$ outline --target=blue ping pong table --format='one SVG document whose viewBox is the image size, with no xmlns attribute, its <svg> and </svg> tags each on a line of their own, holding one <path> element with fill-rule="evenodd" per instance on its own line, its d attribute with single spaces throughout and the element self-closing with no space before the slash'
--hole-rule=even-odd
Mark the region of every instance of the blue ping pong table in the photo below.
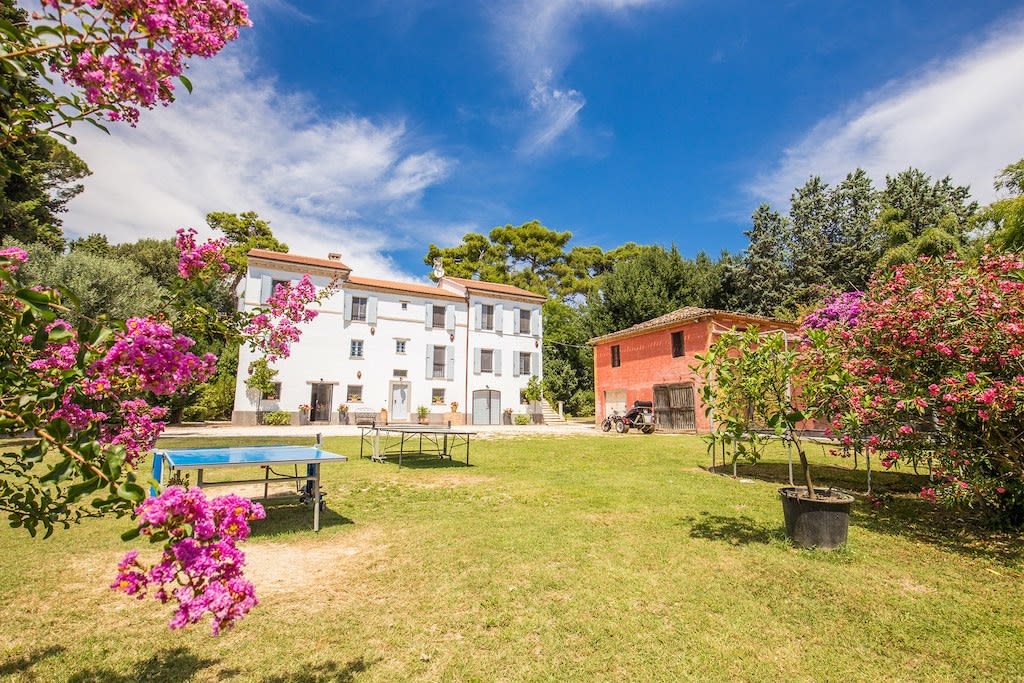
<svg viewBox="0 0 1024 683">
<path fill-rule="evenodd" d="M 153 479 L 163 485 L 166 465 L 168 479 L 175 470 L 192 469 L 197 471 L 195 485 L 200 488 L 245 484 L 264 484 L 264 498 L 267 498 L 267 484 L 278 482 L 307 482 L 307 486 L 312 488 L 310 499 L 313 503 L 314 519 L 314 531 L 319 531 L 320 505 L 320 467 L 321 463 L 346 461 L 348 457 L 323 450 L 319 447 L 293 446 L 254 446 L 250 447 L 222 447 L 154 450 L 153 467 Z M 258 466 L 264 468 L 264 478 L 223 481 L 204 481 L 204 470 L 245 466 Z M 295 476 L 282 475 L 272 470 L 274 465 L 296 465 Z M 298 465 L 306 465 L 306 473 L 301 475 L 298 471 Z M 156 492 L 151 488 L 151 496 Z"/>
</svg>

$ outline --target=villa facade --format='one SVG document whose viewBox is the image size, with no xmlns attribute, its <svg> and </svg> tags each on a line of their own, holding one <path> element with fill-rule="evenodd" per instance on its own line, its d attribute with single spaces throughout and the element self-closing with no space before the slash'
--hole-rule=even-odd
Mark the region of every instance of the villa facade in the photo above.
<svg viewBox="0 0 1024 683">
<path fill-rule="evenodd" d="M 531 376 L 542 374 L 542 295 L 508 285 L 442 276 L 432 285 L 357 277 L 335 253 L 326 259 L 260 250 L 249 251 L 247 274 L 238 286 L 239 308 L 250 310 L 267 301 L 277 283 L 298 281 L 307 273 L 319 290 L 334 282 L 337 289 L 319 305 L 317 318 L 302 326 L 302 339 L 292 346 L 290 357 L 271 364 L 277 371 L 275 390 L 260 395 L 246 387 L 250 363 L 260 357 L 244 346 L 240 350 L 233 419 L 236 424 L 256 424 L 258 412 L 287 411 L 297 423 L 303 414 L 299 406 L 310 406 L 308 418 L 313 422 L 332 423 L 386 410 L 388 422 L 417 422 L 419 406 L 426 406 L 432 423 L 499 424 L 506 409 L 523 413 L 522 394 Z"/>
</svg>

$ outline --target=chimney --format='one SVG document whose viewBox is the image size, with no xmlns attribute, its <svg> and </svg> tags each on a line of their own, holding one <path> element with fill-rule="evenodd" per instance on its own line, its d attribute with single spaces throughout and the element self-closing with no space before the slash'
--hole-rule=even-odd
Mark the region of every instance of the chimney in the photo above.
<svg viewBox="0 0 1024 683">
<path fill-rule="evenodd" d="M 337 252 L 330 252 L 328 255 L 328 260 L 341 262 L 341 253 Z"/>
</svg>

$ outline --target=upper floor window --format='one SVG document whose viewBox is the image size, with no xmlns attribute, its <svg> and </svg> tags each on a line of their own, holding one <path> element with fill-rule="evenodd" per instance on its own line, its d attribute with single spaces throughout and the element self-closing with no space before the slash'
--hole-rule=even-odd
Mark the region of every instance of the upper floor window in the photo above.
<svg viewBox="0 0 1024 683">
<path fill-rule="evenodd" d="M 351 320 L 356 321 L 367 321 L 367 297 L 358 297 L 352 296 L 352 309 Z"/>
<path fill-rule="evenodd" d="M 530 309 L 519 309 L 519 329 L 522 334 L 531 334 L 531 317 L 532 313 Z"/>
<path fill-rule="evenodd" d="M 482 349 L 480 352 L 480 373 L 492 373 L 494 370 L 494 351 L 489 349 Z"/>
<path fill-rule="evenodd" d="M 618 367 L 621 365 L 620 346 L 618 345 L 612 345 L 611 348 L 611 367 Z"/>
<path fill-rule="evenodd" d="M 490 330 L 494 329 L 494 305 L 484 304 L 480 306 L 481 314 L 481 329 Z"/>
<path fill-rule="evenodd" d="M 363 358 L 363 340 L 351 340 L 350 351 L 350 356 L 353 358 Z"/>
<path fill-rule="evenodd" d="M 672 357 L 680 357 L 685 354 L 684 339 L 684 335 L 682 331 L 671 333 Z"/>
<path fill-rule="evenodd" d="M 432 310 L 432 324 L 434 329 L 444 329 L 446 326 L 446 307 L 442 305 L 438 305 L 434 304 Z"/>
<path fill-rule="evenodd" d="M 397 354 L 405 354 L 406 352 L 407 340 L 396 340 L 395 350 Z"/>
<path fill-rule="evenodd" d="M 529 375 L 533 374 L 531 368 L 531 354 L 526 352 L 519 352 L 518 355 L 519 375 Z"/>
<path fill-rule="evenodd" d="M 402 301 L 400 302 L 401 308 L 401 310 L 406 311 L 408 308 L 408 302 L 406 301 Z"/>
</svg>

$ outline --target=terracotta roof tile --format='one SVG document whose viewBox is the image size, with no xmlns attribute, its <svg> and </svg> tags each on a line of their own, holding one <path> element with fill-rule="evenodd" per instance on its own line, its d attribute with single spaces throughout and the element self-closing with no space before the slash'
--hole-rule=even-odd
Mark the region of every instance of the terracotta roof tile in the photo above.
<svg viewBox="0 0 1024 683">
<path fill-rule="evenodd" d="M 261 249 L 250 249 L 248 253 L 249 257 L 295 264 L 302 265 L 306 265 L 337 270 L 351 271 L 351 268 L 339 261 L 279 252 Z"/>
<path fill-rule="evenodd" d="M 469 290 L 509 295 L 538 300 L 543 301 L 547 299 L 545 295 L 534 292 L 510 285 L 477 280 L 445 276 L 444 279 L 464 287 Z"/>
<path fill-rule="evenodd" d="M 462 296 L 450 291 L 434 286 L 353 276 L 349 276 L 346 282 L 346 286 L 364 287 L 376 289 L 380 289 L 434 298 L 444 298 L 456 300 L 465 300 Z"/>
<path fill-rule="evenodd" d="M 603 342 L 621 339 L 672 326 L 705 318 L 714 317 L 728 318 L 742 322 L 757 323 L 766 323 L 796 329 L 796 323 L 780 319 L 714 309 L 694 307 L 683 307 L 654 319 L 642 322 L 628 328 L 590 339 L 588 343 L 593 346 Z"/>
</svg>

